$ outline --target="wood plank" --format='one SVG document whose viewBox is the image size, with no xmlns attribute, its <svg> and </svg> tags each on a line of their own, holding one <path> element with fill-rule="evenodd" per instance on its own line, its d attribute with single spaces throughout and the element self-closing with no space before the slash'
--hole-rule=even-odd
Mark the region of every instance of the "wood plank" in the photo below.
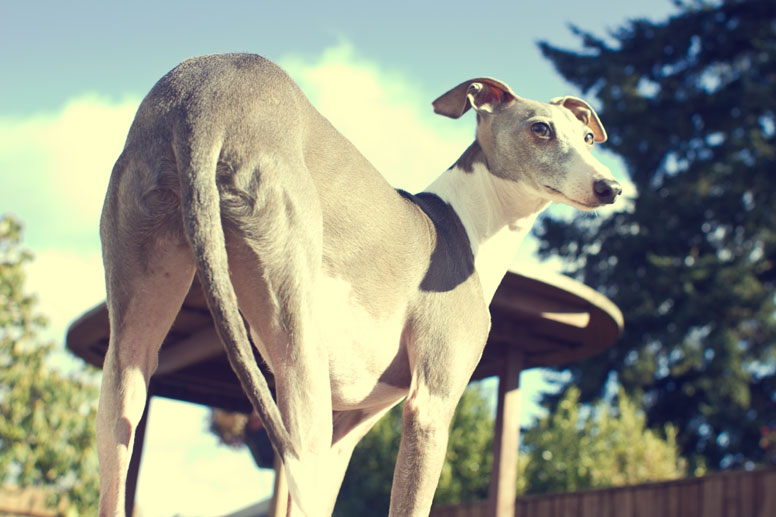
<svg viewBox="0 0 776 517">
<path fill-rule="evenodd" d="M 665 488 L 666 492 L 666 517 L 685 517 L 682 511 L 682 500 L 685 490 L 685 485 L 678 483 L 667 484 Z"/>
<path fill-rule="evenodd" d="M 527 515 L 525 509 L 528 507 L 529 501 L 523 498 L 524 497 L 520 497 L 516 499 L 515 506 L 515 515 L 523 517 L 523 516 Z M 488 501 L 489 505 L 491 503 Z"/>
<path fill-rule="evenodd" d="M 557 517 L 578 517 L 577 513 L 577 509 L 576 503 L 577 499 L 573 493 L 567 493 L 560 497 L 556 506 L 556 513 Z"/>
<path fill-rule="evenodd" d="M 516 508 L 516 514 L 514 515 L 519 515 L 521 517 L 538 517 L 538 505 L 536 500 L 531 499 L 524 501 L 520 508 Z"/>
<path fill-rule="evenodd" d="M 555 517 L 554 507 L 554 503 L 553 498 L 541 498 L 538 502 L 536 510 L 536 515 L 531 517 Z M 517 514 L 521 517 L 529 517 L 529 514 Z"/>
<path fill-rule="evenodd" d="M 681 517 L 702 517 L 701 488 L 703 483 L 699 478 L 686 485 L 682 491 L 681 506 Z"/>
<path fill-rule="evenodd" d="M 574 493 L 573 496 L 572 502 L 569 506 L 569 509 L 573 508 L 574 513 L 572 514 L 576 517 L 580 517 L 582 513 L 583 509 L 583 503 L 584 501 L 583 494 L 578 493 Z"/>
<path fill-rule="evenodd" d="M 652 485 L 651 490 L 652 497 L 654 498 L 654 506 L 656 509 L 658 515 L 666 515 L 668 511 L 668 494 L 665 489 L 666 485 L 660 484 L 662 485 Z"/>
<path fill-rule="evenodd" d="M 519 435 L 520 398 L 519 379 L 524 363 L 522 352 L 515 347 L 508 347 L 499 381 L 499 387 L 495 434 L 493 448 L 493 464 L 489 490 L 490 516 L 497 517 L 515 517 L 517 462 Z"/>
<path fill-rule="evenodd" d="M 723 515 L 727 517 L 740 517 L 741 499 L 741 494 L 740 483 L 741 473 L 737 472 L 731 472 L 725 474 L 721 479 L 723 483 L 724 499 L 723 505 L 724 509 Z"/>
<path fill-rule="evenodd" d="M 633 492 L 634 510 L 633 515 L 636 517 L 652 517 L 658 515 L 654 503 L 653 495 L 651 489 L 647 487 L 634 487 Z"/>
<path fill-rule="evenodd" d="M 619 517 L 619 514 L 615 510 L 613 506 L 613 493 L 612 489 L 604 489 L 599 492 L 599 517 Z"/>
<path fill-rule="evenodd" d="M 756 505 L 756 477 L 747 471 L 739 475 L 738 479 L 740 495 L 740 505 L 738 509 L 738 514 L 733 514 L 742 517 L 756 517 L 755 509 Z"/>
<path fill-rule="evenodd" d="M 554 504 L 553 505 L 553 513 L 555 517 L 565 517 L 566 508 L 565 504 L 566 504 L 565 498 L 556 495 Z"/>
<path fill-rule="evenodd" d="M 701 515 L 704 517 L 724 517 L 723 511 L 724 497 L 724 487 L 720 476 L 710 476 L 703 479 L 701 490 L 702 494 L 702 511 Z"/>
<path fill-rule="evenodd" d="M 158 366 L 154 375 L 161 375 L 173 373 L 203 361 L 209 360 L 224 354 L 223 346 L 213 326 L 209 326 L 177 342 L 174 347 L 164 347 L 160 350 Z"/>
<path fill-rule="evenodd" d="M 600 517 L 600 498 L 597 492 L 591 491 L 593 492 L 587 492 L 581 495 L 581 510 L 580 515 L 583 517 Z"/>
<path fill-rule="evenodd" d="M 613 492 L 612 496 L 613 505 L 617 516 L 626 516 L 631 517 L 634 513 L 634 495 L 632 487 L 623 487 Z"/>
<path fill-rule="evenodd" d="M 757 517 L 771 517 L 776 516 L 776 470 L 768 470 L 759 473 L 758 492 L 759 506 L 756 513 Z"/>
</svg>

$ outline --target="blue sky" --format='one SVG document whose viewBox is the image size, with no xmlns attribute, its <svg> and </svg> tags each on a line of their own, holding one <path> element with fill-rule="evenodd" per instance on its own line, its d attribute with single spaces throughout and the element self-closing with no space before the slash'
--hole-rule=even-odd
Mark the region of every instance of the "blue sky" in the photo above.
<svg viewBox="0 0 776 517">
<path fill-rule="evenodd" d="M 29 268 L 28 288 L 39 296 L 40 310 L 52 319 L 48 336 L 61 342 L 68 323 L 104 298 L 97 223 L 107 180 L 139 101 L 158 78 L 186 57 L 208 53 L 243 51 L 259 53 L 285 66 L 323 113 L 398 187 L 419 191 L 458 157 L 473 138 L 473 117 L 452 121 L 432 114 L 430 101 L 467 78 L 486 75 L 504 80 L 520 95 L 543 101 L 562 94 L 578 94 L 541 56 L 536 44 L 540 39 L 569 48 L 580 48 L 568 27 L 573 24 L 602 36 L 634 18 L 662 19 L 674 11 L 671 1 L 629 2 L 606 0 L 539 2 L 420 2 L 264 2 L 139 1 L 119 3 L 107 1 L 0 1 L 0 213 L 11 212 L 24 219 L 26 244 L 37 256 Z M 138 498 L 144 516 L 216 516 L 244 506 L 270 493 L 272 475 L 256 471 L 247 453 L 220 448 L 204 430 L 206 409 L 160 400 L 153 403 Z M 523 374 L 525 420 L 537 412 L 530 399 L 542 385 L 540 372 Z M 601 151 L 599 156 L 622 181 L 628 178 L 614 156 Z M 531 242 L 522 253 L 530 258 Z"/>
</svg>

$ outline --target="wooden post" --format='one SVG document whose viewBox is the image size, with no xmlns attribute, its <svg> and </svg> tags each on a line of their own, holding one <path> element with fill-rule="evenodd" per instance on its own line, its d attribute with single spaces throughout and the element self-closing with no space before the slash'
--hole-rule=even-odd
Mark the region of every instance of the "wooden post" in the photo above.
<svg viewBox="0 0 776 517">
<path fill-rule="evenodd" d="M 489 504 L 488 515 L 494 517 L 515 517 L 517 464 L 519 436 L 520 397 L 519 378 L 525 362 L 521 351 L 513 346 L 507 346 L 505 358 L 499 377 L 499 386 L 497 412 L 493 448 L 493 463 L 489 491 Z"/>
<path fill-rule="evenodd" d="M 287 482 L 283 465 L 278 455 L 275 453 L 274 465 L 275 475 L 274 492 L 271 506 L 268 517 L 286 517 L 288 508 L 289 498 L 289 494 Z"/>
<path fill-rule="evenodd" d="M 136 491 L 140 465 L 143 449 L 150 403 L 152 396 L 150 392 L 147 395 L 144 411 L 135 433 L 134 445 L 129 465 L 126 485 L 125 506 L 126 517 L 132 517 L 134 508 Z"/>
</svg>

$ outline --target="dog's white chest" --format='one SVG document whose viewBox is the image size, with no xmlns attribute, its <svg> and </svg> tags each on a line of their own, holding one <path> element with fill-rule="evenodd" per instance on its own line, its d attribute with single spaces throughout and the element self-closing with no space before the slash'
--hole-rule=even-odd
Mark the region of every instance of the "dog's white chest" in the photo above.
<svg viewBox="0 0 776 517">
<path fill-rule="evenodd" d="M 402 361 L 403 347 L 401 340 L 405 316 L 403 307 L 387 308 L 376 302 L 369 308 L 360 303 L 352 285 L 345 280 L 323 276 L 316 299 L 314 321 L 321 339 L 328 352 L 333 404 L 335 410 L 353 409 L 400 397 L 406 392 L 407 387 L 396 386 L 396 379 L 406 376 L 395 374 L 409 369 L 406 360 Z"/>
</svg>

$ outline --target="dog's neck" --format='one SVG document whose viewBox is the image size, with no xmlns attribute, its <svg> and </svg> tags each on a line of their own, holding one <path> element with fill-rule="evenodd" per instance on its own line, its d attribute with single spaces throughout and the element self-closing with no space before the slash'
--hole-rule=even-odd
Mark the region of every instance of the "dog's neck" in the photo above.
<svg viewBox="0 0 776 517">
<path fill-rule="evenodd" d="M 426 188 L 425 192 L 433 193 L 451 205 L 459 217 L 467 233 L 475 260 L 475 267 L 481 282 L 485 301 L 489 304 L 523 240 L 531 228 L 538 214 L 549 205 L 549 201 L 538 197 L 523 184 L 500 178 L 492 174 L 484 163 L 478 162 L 473 164 L 472 171 L 466 171 L 457 165 L 444 173 Z"/>
</svg>

